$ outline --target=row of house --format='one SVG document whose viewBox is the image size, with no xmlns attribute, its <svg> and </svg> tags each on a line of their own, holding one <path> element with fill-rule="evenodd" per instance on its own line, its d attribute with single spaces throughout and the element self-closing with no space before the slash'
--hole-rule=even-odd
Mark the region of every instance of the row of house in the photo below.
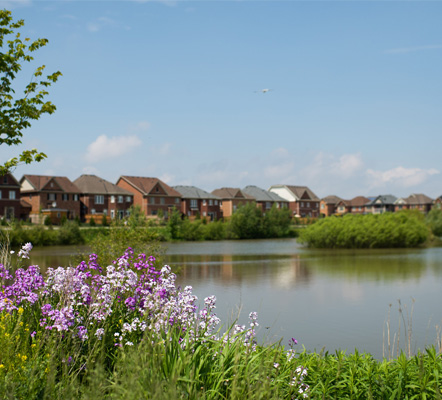
<svg viewBox="0 0 442 400">
<path fill-rule="evenodd" d="M 273 185 L 267 190 L 254 186 L 247 186 L 243 189 L 225 187 L 214 190 L 210 193 L 194 186 L 169 186 L 158 178 L 130 176 L 121 176 L 115 184 L 94 175 L 83 175 L 72 182 L 67 177 L 36 175 L 24 175 L 18 182 L 11 173 L 0 178 L 0 218 L 30 220 L 34 223 L 42 223 L 47 216 L 54 223 L 59 223 L 62 218 L 73 219 L 77 217 L 88 223 L 93 217 L 98 223 L 103 219 L 121 219 L 128 215 L 131 205 L 139 206 L 146 217 L 168 216 L 173 208 L 180 210 L 182 214 L 191 217 L 200 216 L 212 220 L 230 217 L 240 205 L 253 202 L 265 213 L 275 205 L 279 208 L 288 207 L 295 217 L 316 217 L 348 213 L 379 213 L 404 209 L 418 209 L 423 212 L 429 211 L 435 204 L 441 206 L 442 196 L 434 201 L 427 196 L 418 194 L 403 198 L 386 195 L 370 198 L 359 196 L 351 200 L 345 200 L 335 196 L 327 196 L 321 200 L 307 186 Z"/>
<path fill-rule="evenodd" d="M 173 208 L 180 210 L 182 214 L 191 217 L 200 216 L 212 220 L 230 217 L 240 205 L 253 202 L 265 212 L 275 205 L 279 208 L 286 207 L 290 208 L 294 215 L 318 217 L 319 213 L 319 199 L 308 187 L 300 186 L 274 185 L 268 191 L 255 186 L 248 186 L 244 188 L 219 188 L 210 193 L 194 186 L 169 186 L 158 178 L 129 176 L 121 176 L 115 184 L 95 175 L 83 175 L 72 182 L 66 177 L 38 175 L 24 175 L 18 182 L 11 173 L 0 178 L 0 218 L 30 220 L 34 223 L 41 223 L 49 216 L 53 223 L 59 223 L 62 218 L 73 219 L 78 217 L 83 221 L 89 222 L 92 218 L 99 223 L 104 216 L 109 219 L 122 218 L 128 215 L 131 206 L 138 205 L 146 217 L 167 216 Z"/>
<path fill-rule="evenodd" d="M 436 199 L 432 199 L 424 194 L 412 194 L 407 197 L 402 197 L 398 198 L 389 194 L 387 195 L 381 195 L 374 197 L 370 197 L 358 196 L 350 200 L 345 200 L 337 196 L 332 195 L 324 198 L 320 201 L 320 211 L 323 216 L 340 215 L 349 213 L 368 214 L 378 214 L 386 212 L 394 212 L 408 209 L 413 210 L 417 210 L 423 213 L 427 213 L 433 208 L 441 208 L 442 204 L 442 195 Z"/>
</svg>

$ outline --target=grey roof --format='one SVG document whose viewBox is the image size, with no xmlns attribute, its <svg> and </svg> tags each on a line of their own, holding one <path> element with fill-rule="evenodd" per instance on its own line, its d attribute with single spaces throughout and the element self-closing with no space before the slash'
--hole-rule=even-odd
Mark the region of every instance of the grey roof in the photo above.
<svg viewBox="0 0 442 400">
<path fill-rule="evenodd" d="M 404 199 L 405 200 L 407 204 L 414 205 L 432 204 L 433 201 L 434 200 L 424 194 L 411 194 L 410 196 Z"/>
<path fill-rule="evenodd" d="M 86 175 L 82 175 L 74 181 L 75 185 L 79 188 L 80 192 L 84 194 L 94 194 L 125 195 L 129 195 L 133 196 L 133 193 L 122 188 L 95 175 Z"/>
<path fill-rule="evenodd" d="M 221 199 L 217 196 L 203 190 L 194 186 L 189 186 L 180 185 L 176 186 L 171 187 L 176 190 L 176 191 L 180 193 L 183 199 L 214 199 L 219 200 Z"/>
<path fill-rule="evenodd" d="M 373 200 L 366 204 L 367 206 L 371 206 L 379 203 L 376 202 L 379 200 L 381 200 L 381 204 L 394 204 L 397 199 L 395 196 L 391 195 L 380 195 L 376 197 Z"/>
<path fill-rule="evenodd" d="M 255 197 L 256 201 L 265 202 L 283 202 L 287 203 L 287 200 L 284 199 L 275 193 L 267 191 L 263 189 L 253 185 L 250 185 L 245 187 L 242 191 L 250 196 Z"/>
</svg>

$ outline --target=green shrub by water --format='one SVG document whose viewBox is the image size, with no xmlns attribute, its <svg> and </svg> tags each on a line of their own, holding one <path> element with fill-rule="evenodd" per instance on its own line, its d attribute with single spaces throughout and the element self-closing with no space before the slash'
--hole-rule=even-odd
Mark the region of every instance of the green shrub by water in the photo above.
<svg viewBox="0 0 442 400">
<path fill-rule="evenodd" d="M 306 244 L 311 247 L 322 248 L 399 248 L 416 247 L 422 245 L 427 239 L 429 235 L 429 230 L 424 221 L 424 216 L 419 213 L 406 211 L 395 213 L 389 213 L 374 215 L 370 214 L 366 215 L 354 215 L 348 214 L 341 217 L 331 217 L 325 218 L 312 225 L 302 230 L 299 241 Z"/>
</svg>

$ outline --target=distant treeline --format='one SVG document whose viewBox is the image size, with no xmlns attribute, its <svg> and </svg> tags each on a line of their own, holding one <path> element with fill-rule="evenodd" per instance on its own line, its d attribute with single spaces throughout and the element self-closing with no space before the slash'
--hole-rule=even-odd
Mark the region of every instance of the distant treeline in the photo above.
<svg viewBox="0 0 442 400">
<path fill-rule="evenodd" d="M 110 226 L 95 226 L 95 223 L 83 225 L 76 221 L 64 221 L 60 227 L 56 227 L 40 225 L 25 225 L 18 221 L 12 223 L 9 227 L 4 226 L 2 230 L 3 236 L 6 236 L 11 246 L 19 246 L 30 241 L 35 246 L 94 244 L 101 238 L 105 240 L 112 236 L 111 230 L 120 230 L 122 234 L 132 238 L 133 235 L 145 241 L 167 241 L 180 240 L 187 241 L 270 238 L 296 237 L 298 231 L 293 223 L 290 210 L 286 208 L 280 209 L 273 207 L 264 214 L 253 202 L 239 207 L 230 219 L 209 222 L 204 218 L 189 220 L 176 210 L 171 213 L 168 219 L 146 220 L 139 208 L 135 207 L 126 221 L 117 221 Z"/>
<path fill-rule="evenodd" d="M 431 229 L 426 221 L 425 216 L 418 212 L 410 211 L 402 211 L 395 213 L 356 215 L 347 214 L 341 217 L 330 217 L 322 219 L 302 230 L 298 241 L 311 247 L 320 248 L 400 248 L 417 247 L 425 243 L 431 234 Z"/>
</svg>

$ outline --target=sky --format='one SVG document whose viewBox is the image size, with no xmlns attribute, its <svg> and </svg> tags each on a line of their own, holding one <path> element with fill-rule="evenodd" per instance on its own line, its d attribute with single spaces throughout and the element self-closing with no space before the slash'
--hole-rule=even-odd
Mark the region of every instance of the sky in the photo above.
<svg viewBox="0 0 442 400">
<path fill-rule="evenodd" d="M 319 197 L 335 195 L 348 199 L 361 195 L 391 194 L 400 197 L 422 192 L 433 198 L 442 195 L 442 1 L 211 1 L 162 1 L 0 0 L 0 8 L 11 10 L 15 19 L 24 19 L 23 37 L 49 39 L 48 45 L 34 54 L 34 62 L 24 67 L 13 84 L 18 95 L 29 81 L 34 69 L 44 64 L 48 74 L 60 70 L 63 75 L 50 89 L 48 99 L 57 106 L 56 113 L 42 117 L 23 133 L 23 146 L 0 147 L 0 162 L 15 156 L 23 149 L 36 148 L 49 156 L 44 162 L 17 167 L 13 174 L 18 180 L 25 174 L 59 175 L 74 180 L 83 174 L 94 174 L 114 183 L 123 175 L 157 177 L 170 185 L 193 185 L 210 192 L 216 188 L 255 185 L 265 189 L 277 184 L 306 185 Z"/>
</svg>

